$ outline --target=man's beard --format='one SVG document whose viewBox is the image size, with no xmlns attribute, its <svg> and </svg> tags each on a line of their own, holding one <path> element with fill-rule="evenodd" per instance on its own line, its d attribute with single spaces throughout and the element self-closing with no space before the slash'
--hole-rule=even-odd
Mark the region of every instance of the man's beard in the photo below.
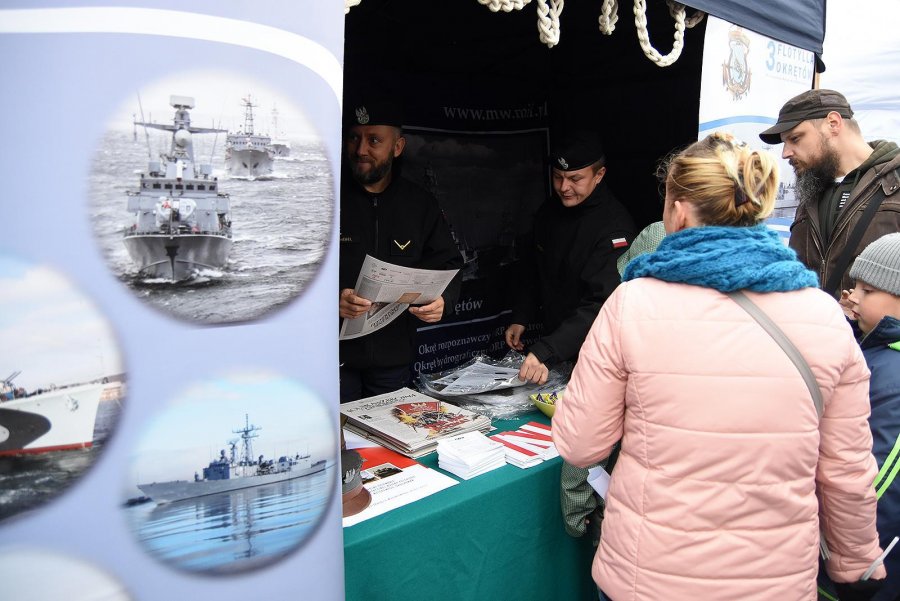
<svg viewBox="0 0 900 601">
<path fill-rule="evenodd" d="M 380 164 L 375 164 L 370 170 L 366 171 L 359 169 L 362 163 L 358 160 L 352 160 L 352 170 L 355 180 L 362 185 L 370 185 L 379 182 L 390 173 L 393 163 L 393 155 L 389 153 L 387 159 Z"/>
<path fill-rule="evenodd" d="M 800 203 L 818 203 L 826 189 L 833 184 L 838 173 L 839 165 L 839 158 L 836 152 L 826 144 L 823 139 L 821 146 L 821 154 L 818 160 L 810 165 L 804 170 L 797 174 L 796 180 L 795 195 Z"/>
</svg>

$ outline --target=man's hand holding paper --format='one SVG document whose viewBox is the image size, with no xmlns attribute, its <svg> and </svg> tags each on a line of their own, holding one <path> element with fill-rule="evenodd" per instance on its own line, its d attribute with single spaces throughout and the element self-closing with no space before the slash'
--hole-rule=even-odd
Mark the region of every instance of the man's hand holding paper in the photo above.
<svg viewBox="0 0 900 601">
<path fill-rule="evenodd" d="M 412 306 L 409 310 L 414 316 L 426 323 L 435 323 L 441 320 L 444 310 L 444 300 L 442 296 L 428 304 L 420 306 Z"/>
<path fill-rule="evenodd" d="M 426 323 L 437 323 L 443 316 L 445 304 L 442 294 L 459 270 L 435 270 L 417 269 L 395 265 L 366 256 L 354 289 L 341 290 L 339 315 L 344 319 L 341 329 L 340 340 L 360 337 L 380 329 L 392 321 L 409 308 L 411 314 Z"/>
<path fill-rule="evenodd" d="M 341 318 L 350 319 L 354 319 L 361 316 L 367 312 L 371 306 L 371 301 L 356 295 L 354 290 L 349 288 L 340 291 L 339 314 Z"/>
</svg>

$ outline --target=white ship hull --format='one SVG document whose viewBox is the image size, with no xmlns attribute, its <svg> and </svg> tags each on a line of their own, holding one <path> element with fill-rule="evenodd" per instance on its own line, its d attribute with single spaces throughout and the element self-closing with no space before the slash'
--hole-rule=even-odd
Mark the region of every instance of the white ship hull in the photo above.
<svg viewBox="0 0 900 601">
<path fill-rule="evenodd" d="M 232 148 L 226 154 L 226 167 L 231 177 L 246 177 L 251 178 L 264 177 L 272 174 L 273 170 L 273 159 L 272 154 L 268 151 L 255 148 L 245 148 L 240 150 Z"/>
<path fill-rule="evenodd" d="M 93 443 L 93 432 L 103 384 L 91 384 L 47 392 L 34 396 L 12 400 L 0 403 L 0 455 L 29 454 L 91 447 Z"/>
<path fill-rule="evenodd" d="M 285 481 L 306 476 L 323 471 L 327 463 L 323 460 L 318 462 L 307 468 L 295 468 L 285 472 L 232 478 L 220 480 L 206 480 L 194 482 L 181 480 L 158 483 L 139 484 L 138 488 L 146 495 L 157 503 L 168 503 L 203 496 L 216 494 Z"/>
<path fill-rule="evenodd" d="M 225 266 L 233 241 L 226 236 L 211 234 L 134 234 L 125 236 L 124 244 L 131 258 L 137 265 L 141 274 L 146 277 L 167 279 L 177 281 L 188 279 L 199 269 L 220 269 Z"/>
<path fill-rule="evenodd" d="M 288 158 L 291 154 L 291 146 L 289 142 L 277 140 L 273 140 L 273 141 L 270 147 L 276 159 L 279 158 Z"/>
</svg>

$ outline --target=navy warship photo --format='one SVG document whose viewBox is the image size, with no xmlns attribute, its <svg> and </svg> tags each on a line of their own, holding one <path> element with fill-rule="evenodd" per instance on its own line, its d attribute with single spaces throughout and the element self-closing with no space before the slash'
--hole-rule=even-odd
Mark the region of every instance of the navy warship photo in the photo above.
<svg viewBox="0 0 900 601">
<path fill-rule="evenodd" d="M 262 428 L 249 424 L 249 417 L 245 414 L 245 426 L 232 432 L 242 435 L 240 439 L 241 449 L 238 453 L 238 440 L 229 441 L 230 451 L 221 450 L 218 458 L 209 462 L 208 466 L 202 469 L 202 475 L 195 473 L 193 481 L 183 480 L 137 484 L 138 488 L 148 497 L 159 504 L 247 488 L 299 478 L 323 471 L 327 465 L 325 459 L 312 462 L 310 455 L 297 453 L 292 456 L 282 456 L 275 460 L 266 460 L 262 454 L 255 459 L 252 447 L 252 439 L 259 437 L 255 432 Z"/>
<path fill-rule="evenodd" d="M 242 99 L 245 110 L 244 126 L 242 130 L 228 134 L 226 142 L 226 166 L 230 176 L 254 179 L 271 175 L 273 171 L 274 152 L 271 145 L 273 140 L 267 135 L 255 132 L 253 110 L 255 106 L 249 96 Z"/>
<path fill-rule="evenodd" d="M 124 233 L 124 243 L 131 258 L 137 265 L 142 277 L 161 278 L 177 281 L 188 279 L 202 269 L 219 269 L 225 266 L 232 244 L 229 196 L 219 192 L 217 178 L 212 177 L 212 164 L 199 165 L 195 163 L 192 136 L 196 134 L 225 133 L 222 129 L 192 127 L 189 112 L 194 106 L 194 98 L 172 95 L 169 104 L 176 110 L 172 124 L 136 122 L 135 126 L 172 132 L 169 153 L 161 153 L 158 161 L 150 161 L 147 172 L 140 175 L 139 190 L 128 192 L 128 209 L 134 220 Z"/>
</svg>

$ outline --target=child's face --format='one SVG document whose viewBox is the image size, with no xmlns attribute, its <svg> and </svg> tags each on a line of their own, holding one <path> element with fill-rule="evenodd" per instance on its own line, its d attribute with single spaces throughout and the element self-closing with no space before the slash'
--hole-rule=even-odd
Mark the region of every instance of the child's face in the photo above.
<svg viewBox="0 0 900 601">
<path fill-rule="evenodd" d="M 867 334 L 876 327 L 883 317 L 890 316 L 900 319 L 900 297 L 876 288 L 862 281 L 857 281 L 856 286 L 849 297 L 853 318 L 857 320 L 860 330 Z"/>
</svg>

